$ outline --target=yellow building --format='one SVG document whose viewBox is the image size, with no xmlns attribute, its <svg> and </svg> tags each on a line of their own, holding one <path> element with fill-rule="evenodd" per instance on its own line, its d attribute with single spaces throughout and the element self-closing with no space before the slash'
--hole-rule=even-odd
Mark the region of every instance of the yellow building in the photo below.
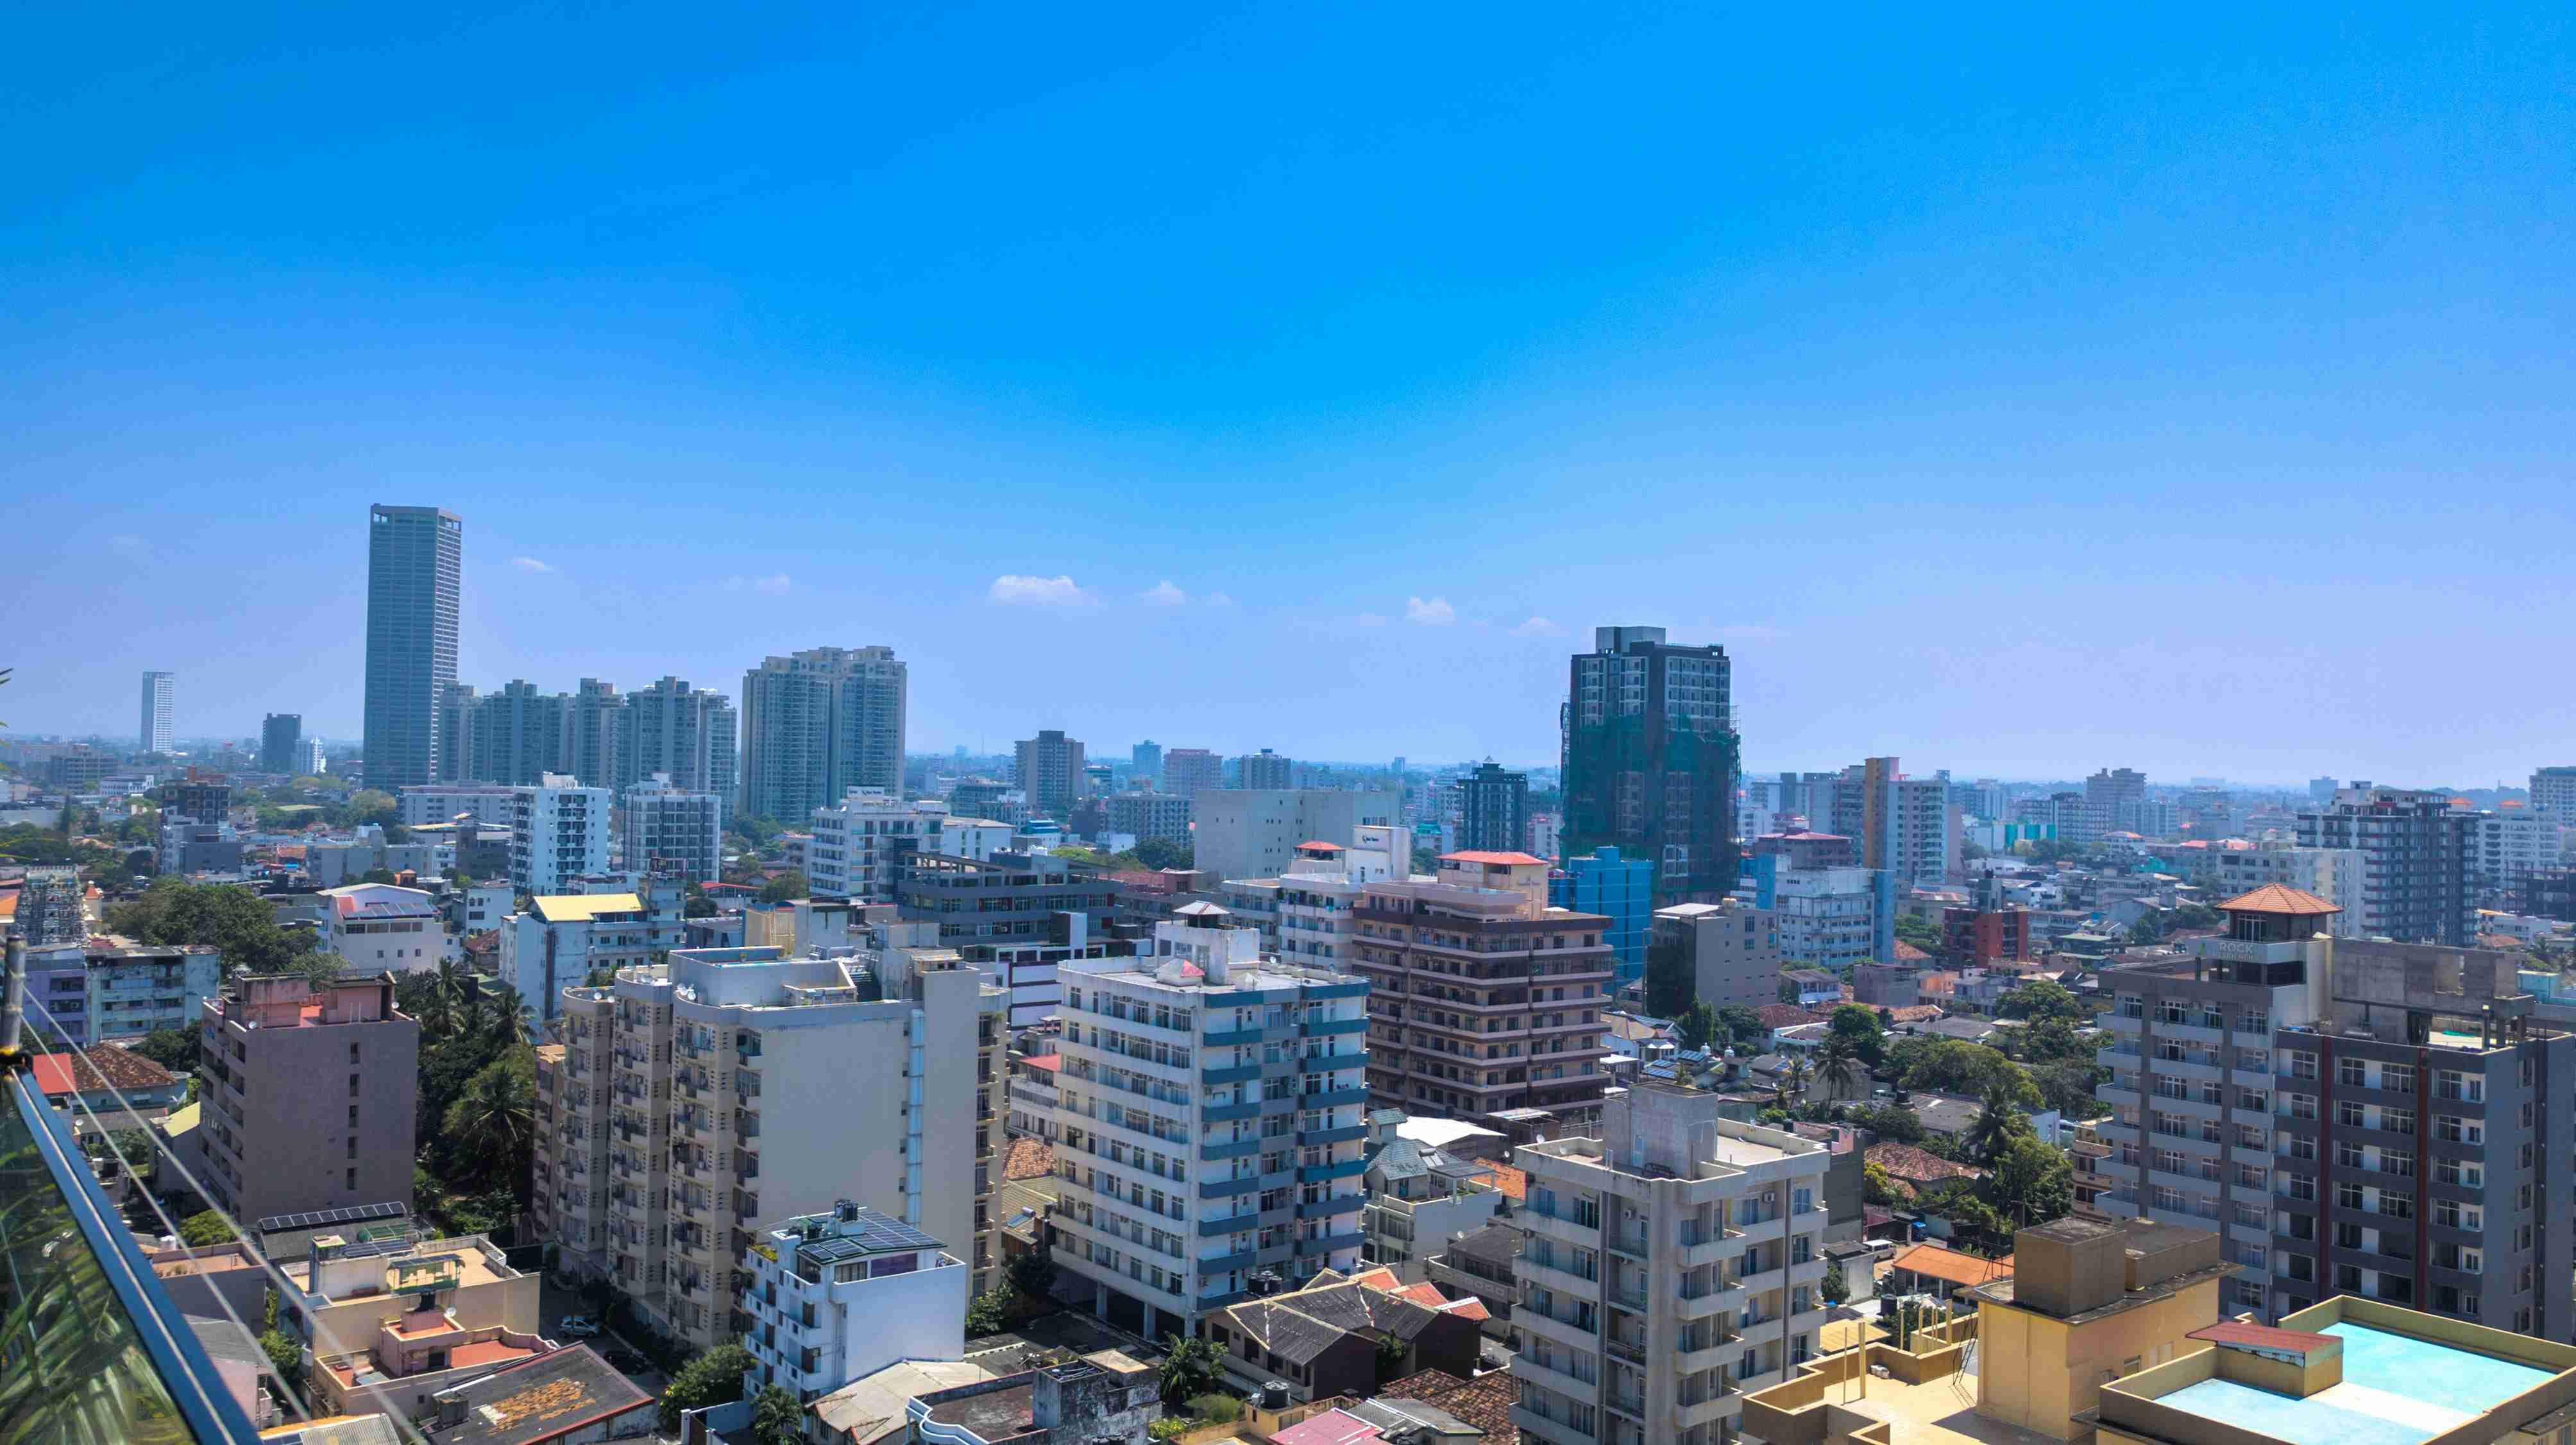
<svg viewBox="0 0 2576 1445">
<path fill-rule="evenodd" d="M 2068 1218 L 2016 1233 L 2013 1275 L 1969 1290 L 1979 1309 L 1979 1415 L 2056 1439 L 2073 1440 L 2092 1431 L 2077 1415 L 2093 1409 L 2104 1383 L 2211 1347 L 2189 1336 L 2217 1321 L 2220 1283 L 2236 1267 L 2221 1260 L 2219 1236 L 2207 1231 L 2133 1220 L 2125 1224 Z"/>
</svg>

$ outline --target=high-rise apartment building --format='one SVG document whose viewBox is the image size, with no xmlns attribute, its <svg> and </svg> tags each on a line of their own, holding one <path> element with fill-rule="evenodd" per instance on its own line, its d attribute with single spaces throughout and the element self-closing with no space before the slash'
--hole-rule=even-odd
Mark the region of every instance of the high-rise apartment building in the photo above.
<svg viewBox="0 0 2576 1445">
<path fill-rule="evenodd" d="M 472 732 L 479 695 L 473 685 L 450 681 L 439 688 L 434 713 L 436 760 L 434 782 L 442 784 L 470 784 L 478 780 L 473 757 Z"/>
<path fill-rule="evenodd" d="M 1193 798 L 1202 790 L 1218 789 L 1224 786 L 1223 760 L 1211 750 L 1192 748 L 1171 748 L 1162 754 L 1163 781 L 1161 790 L 1185 798 Z"/>
<path fill-rule="evenodd" d="M 1243 755 L 1236 760 L 1237 786 L 1244 789 L 1287 789 L 1294 786 L 1294 765 L 1291 759 L 1275 754 L 1271 749 L 1265 748 L 1255 754 Z"/>
<path fill-rule="evenodd" d="M 1256 791 L 1202 788 L 1193 795 L 1193 863 L 1197 869 L 1216 872 L 1220 879 L 1274 878 L 1286 871 L 1300 842 L 1348 840 L 1361 826 L 1394 826 L 1401 822 L 1402 795 L 1389 791 L 1306 789 Z"/>
<path fill-rule="evenodd" d="M 300 771 L 302 734 L 301 717 L 297 714 L 268 714 L 264 717 L 259 761 L 260 771 L 278 774 L 294 774 Z"/>
<path fill-rule="evenodd" d="M 2358 787 L 2339 790 L 2329 804 L 2297 814 L 2297 839 L 2302 847 L 2349 848 L 2362 855 L 2361 936 L 2464 945 L 2474 933 L 2475 892 L 2472 883 L 2477 816 L 2453 807 L 2445 792 Z"/>
<path fill-rule="evenodd" d="M 669 874 L 690 882 L 709 884 L 721 881 L 725 806 L 720 794 L 680 789 L 666 774 L 657 773 L 648 779 L 628 786 L 619 793 L 621 867 L 633 871 Z"/>
<path fill-rule="evenodd" d="M 82 942 L 90 933 L 84 910 L 85 888 L 76 867 L 39 865 L 24 869 L 14 926 L 30 948 Z"/>
<path fill-rule="evenodd" d="M 232 978 L 203 1007 L 199 1072 L 204 1080 L 200 1129 L 209 1202 L 245 1223 L 276 1215 L 411 1200 L 415 1158 L 416 1088 L 420 1025 L 395 1008 L 393 976 L 344 976 L 318 984 L 304 975 L 243 975 Z"/>
<path fill-rule="evenodd" d="M 2124 827 L 2122 808 L 2145 801 L 2145 774 L 2130 768 L 2105 768 L 2088 777 L 2085 784 L 2083 821 L 2084 837 L 2075 841 L 2092 842 Z"/>
<path fill-rule="evenodd" d="M 2228 935 L 2194 942 L 2195 959 L 2106 970 L 2109 1082 L 2095 1091 L 2115 1115 L 2078 1156 L 2077 1200 L 2097 1213 L 2220 1230 L 2237 1273 L 2222 1304 L 2270 1320 L 2334 1295 L 2355 1295 L 2554 1339 L 2567 1338 L 2571 1312 L 2559 1280 L 2570 1270 L 2576 1230 L 2561 1202 L 2576 1182 L 2562 1140 L 2570 1128 L 2565 1082 L 2576 1068 L 2576 1037 L 2535 1024 L 2514 954 L 2333 937 L 2325 931 L 2333 904 L 2274 884 L 2220 904 Z"/>
<path fill-rule="evenodd" d="M 2534 812 L 2559 818 L 2563 822 L 2576 826 L 2576 766 L 2547 766 L 2536 769 L 2531 775 L 2529 785 L 2529 805 Z M 2331 801 L 2331 792 L 2318 802 Z"/>
<path fill-rule="evenodd" d="M 2474 901 L 2486 907 L 2509 909 L 2535 873 L 2563 866 L 2566 830 L 2576 819 L 2521 810 L 2475 813 L 2470 875 Z"/>
<path fill-rule="evenodd" d="M 1083 793 L 1084 749 L 1082 742 L 1069 738 L 1060 730 L 1041 730 L 1035 738 L 1016 742 L 1016 780 L 1025 796 L 1031 815 L 1064 820 Z"/>
<path fill-rule="evenodd" d="M 173 749 L 175 673 L 167 671 L 144 671 L 141 676 L 140 718 L 137 743 L 143 752 L 165 754 Z"/>
<path fill-rule="evenodd" d="M 323 776 L 327 769 L 327 758 L 322 741 L 316 738 L 307 737 L 300 740 L 296 747 L 294 755 L 296 761 L 291 771 L 299 776 Z"/>
<path fill-rule="evenodd" d="M 568 892 L 569 879 L 607 872 L 610 860 L 612 792 L 606 788 L 584 787 L 568 775 L 545 774 L 534 785 L 516 788 L 513 799 L 510 877 L 514 890 L 527 895 L 548 895 Z"/>
<path fill-rule="evenodd" d="M 546 774 L 567 774 L 588 785 L 607 786 L 603 781 L 582 777 L 570 768 L 567 753 L 571 700 L 567 695 L 542 693 L 526 680 L 517 680 L 471 701 L 466 730 L 472 780 L 512 787 L 535 785 Z"/>
<path fill-rule="evenodd" d="M 1961 814 L 1946 778 L 1907 778 L 1901 771 L 1898 757 L 1873 757 L 1847 768 L 1816 795 L 1832 800 L 1828 818 L 1813 822 L 1813 828 L 1854 839 L 1860 866 L 1892 872 L 1900 889 L 1936 887 L 1949 880 L 1961 857 Z"/>
<path fill-rule="evenodd" d="M 617 727 L 617 783 L 621 788 L 662 773 L 683 791 L 712 793 L 732 805 L 737 785 L 736 716 L 732 704 L 718 691 L 695 689 L 686 681 L 668 675 L 648 687 L 626 695 Z"/>
<path fill-rule="evenodd" d="M 1627 858 L 1616 847 L 1602 846 L 1585 856 L 1567 857 L 1549 877 L 1549 902 L 1575 912 L 1601 915 L 1608 920 L 1603 936 L 1617 958 L 1616 986 L 1642 976 L 1646 962 L 1653 905 L 1654 868 L 1647 860 Z"/>
<path fill-rule="evenodd" d="M 1131 773 L 1140 786 L 1159 783 L 1163 768 L 1163 747 L 1150 739 L 1134 744 L 1131 749 Z"/>
<path fill-rule="evenodd" d="M 1525 847 L 1528 833 L 1528 783 L 1526 773 L 1505 769 L 1488 760 L 1453 784 L 1458 814 L 1457 848 L 1474 851 L 1519 851 Z"/>
<path fill-rule="evenodd" d="M 776 948 L 673 950 L 664 964 L 621 968 L 610 985 L 567 988 L 554 1030 L 562 1055 L 540 1055 L 536 1214 L 573 1272 L 604 1279 L 659 1329 L 699 1349 L 737 1338 L 735 1281 L 759 1221 L 831 1210 L 843 1199 L 987 1252 L 993 1090 L 1001 1044 L 999 994 L 952 960 L 788 958 Z M 993 1266 L 988 1255 L 971 1261 L 986 1289 Z"/>
<path fill-rule="evenodd" d="M 851 788 L 839 802 L 812 812 L 806 869 L 813 896 L 879 903 L 894 902 L 914 854 L 938 851 L 948 809 L 936 800 L 907 800 L 884 792 Z"/>
<path fill-rule="evenodd" d="M 1521 1294 L 1511 1320 L 1523 1343 L 1510 1366 L 1520 1395 L 1511 1417 L 1523 1437 L 1553 1445 L 1714 1445 L 1737 1437 L 1745 1392 L 1790 1378 L 1799 1362 L 1816 1356 L 1828 1306 L 1823 1298 L 1826 1174 L 1834 1158 L 1827 1144 L 1729 1119 L 1720 1095 L 1650 1083 L 1606 1103 L 1600 1138 L 1569 1138 L 1517 1148 L 1512 1161 L 1527 1174 L 1527 1204 L 1517 1215 L 1528 1241 L 1516 1265 Z"/>
<path fill-rule="evenodd" d="M 1569 692 L 1563 715 L 1564 849 L 1577 855 L 1606 844 L 1654 863 L 1659 903 L 1722 897 L 1737 881 L 1732 811 L 1738 766 L 1738 739 L 1732 724 L 1730 664 L 1722 647 L 1670 645 L 1662 627 L 1596 627 L 1595 649 L 1571 658 Z"/>
<path fill-rule="evenodd" d="M 1654 912 L 1652 922 L 1653 947 L 1670 951 L 1694 979 L 1694 999 L 1715 1008 L 1737 1005 L 1757 1009 L 1779 1001 L 1783 958 L 1775 914 L 1736 898 L 1724 902 L 1674 905 Z"/>
<path fill-rule="evenodd" d="M 1056 1262 L 1076 1300 L 1087 1285 L 1100 1316 L 1153 1339 L 1173 1330 L 1190 1337 L 1203 1313 L 1264 1293 L 1295 1288 L 1323 1269 L 1354 1273 L 1362 1245 L 1367 982 L 1259 957 L 1256 933 L 1215 905 L 1193 903 L 1180 918 L 1155 924 L 1153 957 L 1067 961 L 1058 1054 Z"/>
<path fill-rule="evenodd" d="M 564 769 L 588 785 L 614 789 L 622 785 L 617 776 L 620 760 L 618 732 L 624 710 L 614 685 L 590 678 L 580 679 L 576 691 L 565 699 Z"/>
<path fill-rule="evenodd" d="M 462 546 L 462 518 L 438 508 L 378 505 L 371 506 L 363 757 L 364 780 L 371 787 L 385 790 L 442 780 L 438 765 L 439 713 L 445 687 L 457 679 Z"/>
<path fill-rule="evenodd" d="M 1378 1105 L 1469 1119 L 1523 1107 L 1550 1110 L 1569 1122 L 1582 1123 L 1597 1109 L 1606 1084 L 1601 1016 L 1618 961 L 1605 936 L 1609 918 L 1549 906 L 1547 861 L 1519 853 L 1460 853 L 1443 856 L 1435 882 L 1395 877 L 1368 884 L 1354 908 L 1351 970 L 1375 985 L 1369 1004 L 1369 1089 Z"/>
<path fill-rule="evenodd" d="M 1186 842 L 1191 836 L 1192 800 L 1161 792 L 1132 792 L 1109 795 L 1101 802 L 1110 831 L 1132 835 L 1141 841 L 1151 839 Z"/>
<path fill-rule="evenodd" d="M 1884 870 L 1839 866 L 1795 868 L 1789 854 L 1756 853 L 1749 868 L 1755 906 L 1774 915 L 1782 958 L 1792 964 L 1834 967 L 1866 961 L 1893 961 L 1897 890 L 1894 873 Z"/>
<path fill-rule="evenodd" d="M 2234 897 L 2274 883 L 2322 898 L 2341 910 L 2325 918 L 2318 927 L 2339 937 L 2361 937 L 2363 859 L 2358 850 L 2303 847 L 2279 837 L 2266 837 L 2249 848 L 2213 848 L 2206 863 L 2217 879 L 2217 897 Z"/>
<path fill-rule="evenodd" d="M 792 822 L 833 803 L 852 786 L 901 795 L 908 681 L 906 666 L 884 645 L 851 649 L 824 647 L 768 659 L 745 675 L 740 718 L 743 740 L 741 812 L 752 816 Z"/>
</svg>

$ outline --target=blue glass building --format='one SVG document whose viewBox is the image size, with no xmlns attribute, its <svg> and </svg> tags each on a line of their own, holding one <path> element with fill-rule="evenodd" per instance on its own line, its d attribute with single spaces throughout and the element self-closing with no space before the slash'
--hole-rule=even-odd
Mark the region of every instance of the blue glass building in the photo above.
<svg viewBox="0 0 2576 1445">
<path fill-rule="evenodd" d="M 1604 845 L 1587 856 L 1569 858 L 1549 877 L 1550 904 L 1612 919 L 1603 939 L 1615 949 L 1618 960 L 1614 990 L 1643 976 L 1653 908 L 1653 866 L 1648 860 L 1623 858 L 1619 847 Z"/>
</svg>

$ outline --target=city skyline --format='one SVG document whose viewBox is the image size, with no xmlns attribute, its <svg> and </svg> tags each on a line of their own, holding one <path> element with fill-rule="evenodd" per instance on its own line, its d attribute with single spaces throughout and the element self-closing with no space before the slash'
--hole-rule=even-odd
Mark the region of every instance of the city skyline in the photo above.
<svg viewBox="0 0 2576 1445">
<path fill-rule="evenodd" d="M 297 710 L 324 736 L 356 731 L 363 577 L 339 539 L 371 501 L 444 506 L 475 528 L 458 651 L 468 681 L 731 680 L 766 654 L 880 643 L 913 661 L 912 737 L 999 748 L 1041 726 L 1100 741 L 1183 734 L 1312 756 L 1552 757 L 1562 659 L 1591 626 L 1650 625 L 1729 649 L 1748 756 L 1822 761 L 1891 752 L 1971 772 L 2513 778 L 2553 753 L 2576 686 L 2542 666 L 2564 626 L 2496 564 L 2566 523 L 2569 131 L 2565 16 L 2533 7 L 2467 30 L 2421 14 L 2187 23 L 1894 16 L 1854 37 L 1797 17 L 1611 14 L 1457 30 L 1425 16 L 1035 18 L 997 55 L 970 14 L 864 36 L 814 15 L 723 23 L 676 9 L 602 42 L 577 21 L 351 19 L 325 37 L 165 16 L 181 72 L 24 76 L 28 210 L 0 223 L 0 273 L 29 304 L 0 318 L 6 477 L 23 495 L 79 495 L 81 524 L 29 534 L 9 575 L 12 600 L 77 597 L 82 625 L 25 640 L 8 721 L 35 731 L 117 731 L 137 668 L 187 672 L 181 731 Z M 29 43 L 86 54 L 91 16 L 49 12 Z M 1439 704 L 1382 722 L 1388 677 Z M 443 87 L 469 71 L 494 103 L 457 108 Z"/>
</svg>

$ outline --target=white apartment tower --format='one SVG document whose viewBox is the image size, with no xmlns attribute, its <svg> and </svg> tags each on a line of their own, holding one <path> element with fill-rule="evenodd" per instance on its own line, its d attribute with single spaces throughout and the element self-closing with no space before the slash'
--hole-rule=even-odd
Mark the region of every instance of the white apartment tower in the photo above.
<svg viewBox="0 0 2576 1445">
<path fill-rule="evenodd" d="M 675 786 L 668 773 L 655 773 L 647 780 L 627 786 L 620 795 L 620 866 L 631 871 L 670 873 L 701 884 L 720 882 L 725 811 L 723 797 L 715 792 L 686 790 Z"/>
<path fill-rule="evenodd" d="M 1511 1317 L 1524 1342 L 1511 1367 L 1521 1398 L 1511 1415 L 1524 1436 L 1559 1445 L 1711 1445 L 1735 1438 L 1745 1392 L 1787 1379 L 1798 1362 L 1815 1356 L 1827 1307 L 1822 1295 L 1827 1145 L 1724 1118 L 1717 1094 L 1651 1083 L 1604 1101 L 1602 1134 L 1516 1148 L 1513 1162 L 1528 1173 L 1526 1206 L 1518 1216 L 1528 1239 L 1517 1268 L 1521 1298 Z"/>
<path fill-rule="evenodd" d="M 912 854 L 943 851 L 942 830 L 949 817 L 946 803 L 928 799 L 907 801 L 889 792 L 853 787 L 837 803 L 812 811 L 806 872 L 814 895 L 863 902 L 893 902 Z"/>
<path fill-rule="evenodd" d="M 1156 926 L 1152 957 L 1064 961 L 1057 1122 L 1059 1267 L 1102 1317 L 1154 1339 L 1171 1330 L 1192 1335 L 1202 1314 L 1267 1290 L 1295 1288 L 1322 1269 L 1351 1273 L 1361 1258 L 1367 983 L 1260 957 L 1256 933 L 1213 904 L 1197 903 Z"/>
<path fill-rule="evenodd" d="M 538 784 L 514 789 L 512 807 L 511 882 L 516 892 L 533 895 L 568 893 L 567 880 L 609 871 L 612 791 L 603 787 L 584 787 L 567 774 L 542 774 Z"/>
<path fill-rule="evenodd" d="M 658 1328 L 700 1349 L 735 1337 L 736 1282 L 758 1221 L 825 1211 L 851 1200 L 936 1237 L 984 1243 L 990 1166 L 990 1077 L 1000 1045 L 1000 993 L 938 954 L 889 954 L 874 960 L 784 957 L 777 948 L 674 950 L 665 964 L 622 968 L 607 987 L 567 987 L 554 1031 L 562 1054 L 540 1053 L 537 1216 L 573 1270 L 605 1278 Z"/>
<path fill-rule="evenodd" d="M 175 673 L 167 671 L 144 671 L 141 676 L 139 746 L 143 752 L 167 754 L 174 746 L 173 729 Z"/>
</svg>

